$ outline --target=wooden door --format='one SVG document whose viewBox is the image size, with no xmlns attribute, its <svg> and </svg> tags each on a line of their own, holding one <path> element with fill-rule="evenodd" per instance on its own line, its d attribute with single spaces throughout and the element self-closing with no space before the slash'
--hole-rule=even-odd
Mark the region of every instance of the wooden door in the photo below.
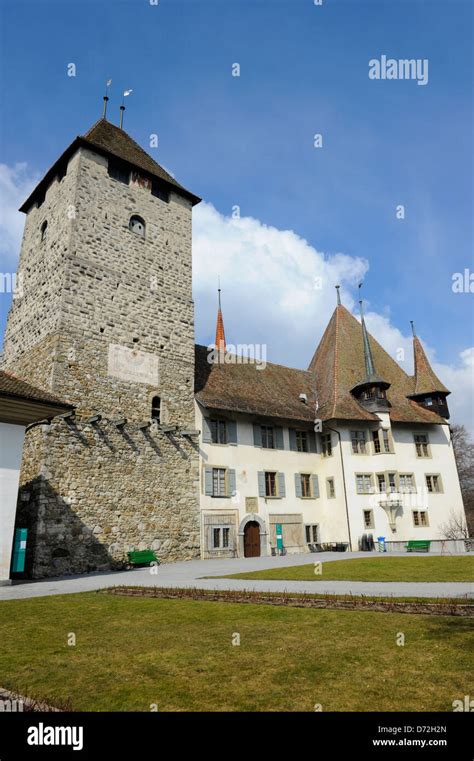
<svg viewBox="0 0 474 761">
<path fill-rule="evenodd" d="M 260 557 L 260 531 L 259 524 L 255 521 L 249 521 L 244 528 L 244 557 Z"/>
</svg>

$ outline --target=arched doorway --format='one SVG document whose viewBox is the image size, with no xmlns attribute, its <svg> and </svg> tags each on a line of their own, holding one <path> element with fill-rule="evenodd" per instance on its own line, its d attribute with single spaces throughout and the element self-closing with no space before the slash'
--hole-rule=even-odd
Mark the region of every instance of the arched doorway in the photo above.
<svg viewBox="0 0 474 761">
<path fill-rule="evenodd" d="M 261 553 L 260 548 L 260 527 L 257 521 L 248 521 L 245 526 L 244 531 L 244 557 L 259 557 Z"/>
</svg>

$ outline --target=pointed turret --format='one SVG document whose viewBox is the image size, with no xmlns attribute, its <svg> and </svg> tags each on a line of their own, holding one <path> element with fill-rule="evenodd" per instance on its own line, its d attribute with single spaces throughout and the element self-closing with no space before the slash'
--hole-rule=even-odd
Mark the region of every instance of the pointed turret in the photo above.
<svg viewBox="0 0 474 761">
<path fill-rule="evenodd" d="M 365 370 L 365 378 L 351 388 L 351 392 L 360 404 L 372 411 L 386 411 L 390 407 L 386 394 L 386 390 L 392 385 L 378 376 L 376 372 L 374 360 L 364 317 L 363 304 L 362 300 L 359 301 L 360 308 L 364 358 Z"/>
<path fill-rule="evenodd" d="M 413 393 L 408 396 L 422 406 L 435 412 L 445 419 L 449 419 L 449 410 L 447 405 L 446 398 L 450 392 L 439 379 L 434 372 L 427 357 L 420 340 L 416 334 L 413 321 L 411 322 L 413 337 L 414 365 L 414 378 Z"/>
<path fill-rule="evenodd" d="M 226 352 L 226 344 L 224 326 L 222 311 L 221 306 L 221 290 L 219 286 L 218 291 L 218 309 L 216 325 L 216 330 L 215 345 L 216 349 L 220 352 Z"/>
</svg>

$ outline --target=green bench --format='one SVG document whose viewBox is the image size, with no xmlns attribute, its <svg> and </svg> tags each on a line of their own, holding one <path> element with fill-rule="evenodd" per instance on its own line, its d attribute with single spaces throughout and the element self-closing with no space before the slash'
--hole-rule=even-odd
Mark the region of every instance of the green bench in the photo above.
<svg viewBox="0 0 474 761">
<path fill-rule="evenodd" d="M 416 552 L 429 552 L 431 542 L 427 540 L 412 540 L 407 542 L 406 548 L 407 552 L 415 551 Z"/>
<path fill-rule="evenodd" d="M 159 562 L 154 551 L 147 549 L 140 551 L 131 551 L 127 553 L 130 566 L 151 565 L 153 563 L 159 564 Z"/>
</svg>

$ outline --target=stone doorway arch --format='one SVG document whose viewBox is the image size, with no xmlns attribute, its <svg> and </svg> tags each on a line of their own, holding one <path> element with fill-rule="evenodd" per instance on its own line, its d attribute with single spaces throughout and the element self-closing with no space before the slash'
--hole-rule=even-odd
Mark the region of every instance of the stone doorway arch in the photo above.
<svg viewBox="0 0 474 761">
<path fill-rule="evenodd" d="M 267 530 L 266 525 L 262 518 L 256 514 L 246 514 L 240 523 L 238 532 L 239 542 L 239 557 L 245 557 L 245 547 L 244 543 L 245 535 L 245 528 L 248 523 L 254 523 L 258 524 L 260 532 L 260 551 L 259 556 L 268 556 L 267 545 Z"/>
</svg>

